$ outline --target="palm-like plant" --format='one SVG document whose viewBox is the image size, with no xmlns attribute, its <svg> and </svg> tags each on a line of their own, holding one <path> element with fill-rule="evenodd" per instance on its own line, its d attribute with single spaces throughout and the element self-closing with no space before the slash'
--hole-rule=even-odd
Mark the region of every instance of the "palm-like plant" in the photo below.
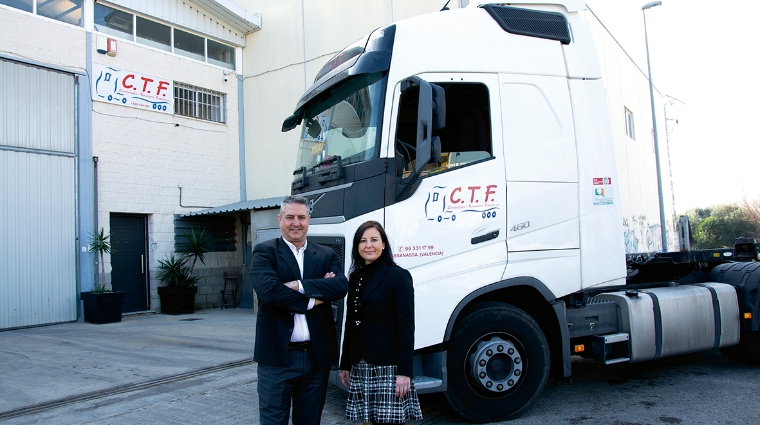
<svg viewBox="0 0 760 425">
<path fill-rule="evenodd" d="M 100 232 L 95 234 L 90 233 L 90 239 L 88 245 L 88 252 L 99 254 L 99 276 L 98 281 L 92 292 L 95 293 L 104 293 L 110 291 L 106 288 L 105 275 L 104 254 L 110 254 L 115 251 L 112 246 L 110 241 L 111 233 L 105 234 L 104 229 L 101 228 Z"/>
<path fill-rule="evenodd" d="M 201 279 L 197 276 L 192 275 L 197 260 L 200 260 L 205 266 L 205 254 L 211 251 L 213 243 L 212 235 L 203 229 L 200 233 L 196 233 L 194 228 L 191 228 L 191 235 L 185 234 L 186 242 L 180 245 L 179 255 L 170 254 L 165 260 L 159 260 L 159 272 L 156 277 L 162 282 L 168 286 L 185 287 L 192 287 Z"/>
<path fill-rule="evenodd" d="M 159 260 L 159 272 L 156 276 L 160 281 L 171 287 L 192 287 L 198 282 L 199 278 L 191 275 L 191 271 L 187 264 L 188 260 L 188 256 L 182 255 L 175 258 L 174 254 L 172 254 L 164 260 Z"/>
<path fill-rule="evenodd" d="M 211 233 L 207 233 L 205 228 L 200 231 L 202 232 L 196 234 L 195 229 L 191 227 L 191 235 L 185 234 L 186 242 L 181 245 L 179 252 L 183 254 L 191 260 L 189 268 L 190 274 L 193 271 L 197 260 L 200 260 L 203 265 L 205 265 L 205 254 L 211 251 L 213 240 Z"/>
</svg>

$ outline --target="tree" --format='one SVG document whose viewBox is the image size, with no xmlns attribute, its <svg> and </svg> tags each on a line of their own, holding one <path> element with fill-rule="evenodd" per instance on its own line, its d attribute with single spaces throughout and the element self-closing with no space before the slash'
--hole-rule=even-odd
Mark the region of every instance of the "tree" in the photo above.
<svg viewBox="0 0 760 425">
<path fill-rule="evenodd" d="M 742 201 L 741 206 L 745 213 L 748 217 L 750 221 L 755 227 L 755 228 L 760 230 L 760 199 L 747 200 L 746 195 Z"/>
<path fill-rule="evenodd" d="M 759 227 L 753 222 L 751 217 L 740 204 L 722 204 L 704 208 L 697 208 L 686 212 L 692 223 L 692 229 L 696 229 L 693 233 L 696 246 L 701 249 L 733 247 L 736 237 L 760 237 Z"/>
<path fill-rule="evenodd" d="M 115 251 L 112 246 L 110 241 L 111 233 L 105 234 L 102 227 L 99 233 L 90 234 L 90 237 L 88 251 L 94 253 L 99 256 L 99 272 L 98 281 L 92 292 L 97 293 L 102 293 L 109 292 L 106 286 L 105 271 L 104 254 L 108 254 L 110 255 Z"/>
<path fill-rule="evenodd" d="M 713 210 L 715 206 L 710 207 L 700 208 L 695 208 L 691 210 L 687 211 L 686 215 L 688 216 L 692 231 L 693 235 L 695 233 L 695 229 L 700 225 L 703 220 L 711 216 Z"/>
</svg>

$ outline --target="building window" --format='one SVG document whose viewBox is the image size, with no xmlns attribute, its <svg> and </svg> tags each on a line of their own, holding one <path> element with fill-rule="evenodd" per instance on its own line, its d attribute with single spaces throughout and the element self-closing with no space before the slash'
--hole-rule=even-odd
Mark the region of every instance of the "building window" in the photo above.
<svg viewBox="0 0 760 425">
<path fill-rule="evenodd" d="M 191 235 L 193 231 L 197 234 L 204 232 L 209 235 L 212 241 L 211 252 L 232 252 L 236 251 L 236 220 L 234 216 L 221 214 L 212 216 L 198 216 L 182 217 L 178 215 L 174 215 L 174 250 L 178 251 L 187 247 L 187 240 L 185 235 Z"/>
<path fill-rule="evenodd" d="M 0 0 L 0 4 L 6 5 L 15 8 L 28 12 L 33 12 L 33 0 Z"/>
<path fill-rule="evenodd" d="M 635 140 L 634 124 L 634 120 L 633 113 L 625 107 L 625 121 L 626 135 L 630 138 L 634 140 Z"/>
<path fill-rule="evenodd" d="M 37 0 L 37 14 L 71 24 L 73 25 L 82 26 L 82 6 L 83 0 Z"/>
<path fill-rule="evenodd" d="M 143 18 L 138 16 L 136 20 L 136 42 L 143 44 L 162 50 L 171 52 L 171 27 Z"/>
<path fill-rule="evenodd" d="M 82 6 L 83 0 L 38 0 L 35 2 L 31 0 L 0 0 L 0 4 L 5 5 L 42 16 L 77 26 L 83 26 L 82 11 Z"/>
<path fill-rule="evenodd" d="M 205 55 L 204 42 L 204 38 L 175 28 L 174 31 L 174 49 L 175 53 L 184 56 L 201 61 L 204 61 Z"/>
<path fill-rule="evenodd" d="M 234 70 L 235 66 L 235 47 L 225 45 L 211 40 L 207 40 L 208 62 L 212 64 Z"/>
<path fill-rule="evenodd" d="M 133 28 L 133 15 L 119 10 L 104 6 L 100 4 L 95 4 L 94 13 L 94 25 L 96 31 L 111 35 L 127 38 L 132 40 Z"/>
<path fill-rule="evenodd" d="M 235 47 L 211 40 L 198 35 L 156 22 L 152 20 L 103 5 L 99 3 L 94 3 L 94 25 L 96 31 L 133 41 L 158 49 L 224 68 L 234 70 L 236 58 Z M 12 4 L 15 8 L 17 3 L 21 6 L 33 0 L 0 0 L 0 4 Z M 76 0 L 81 6 L 83 0 Z M 50 0 L 50 4 L 56 1 Z"/>
<path fill-rule="evenodd" d="M 225 98 L 225 94 L 178 82 L 174 82 L 174 93 L 175 103 L 174 110 L 176 115 L 180 115 L 222 123 L 226 122 Z"/>
</svg>

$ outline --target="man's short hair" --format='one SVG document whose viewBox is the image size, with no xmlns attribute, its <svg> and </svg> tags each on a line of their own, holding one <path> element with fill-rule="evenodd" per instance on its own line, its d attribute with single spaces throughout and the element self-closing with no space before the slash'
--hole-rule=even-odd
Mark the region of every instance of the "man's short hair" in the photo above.
<svg viewBox="0 0 760 425">
<path fill-rule="evenodd" d="M 308 199 L 302 196 L 298 195 L 290 195 L 283 199 L 281 203 L 280 208 L 278 215 L 282 216 L 284 211 L 285 205 L 296 204 L 301 204 L 307 207 L 307 213 L 308 211 Z M 310 216 L 310 211 L 309 214 Z"/>
</svg>

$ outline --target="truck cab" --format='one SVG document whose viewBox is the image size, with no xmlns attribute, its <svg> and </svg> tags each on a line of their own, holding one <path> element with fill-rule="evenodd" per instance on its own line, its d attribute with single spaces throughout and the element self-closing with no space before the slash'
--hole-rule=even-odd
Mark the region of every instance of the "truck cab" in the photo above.
<svg viewBox="0 0 760 425">
<path fill-rule="evenodd" d="M 311 215 L 310 240 L 332 244 L 350 263 L 350 247 L 344 246 L 362 222 L 374 219 L 385 226 L 397 264 L 412 272 L 415 291 L 415 382 L 419 392 L 444 392 L 453 409 L 470 421 L 516 418 L 533 405 L 550 375 L 569 378 L 572 343 L 605 332 L 600 351 L 614 346 L 624 360 L 633 361 L 628 333 L 616 317 L 620 304 L 635 316 L 641 305 L 620 295 L 605 295 L 590 303 L 588 292 L 602 287 L 607 294 L 626 284 L 627 269 L 617 163 L 602 72 L 590 28 L 579 15 L 586 5 L 581 0 L 478 5 L 421 16 L 376 29 L 337 54 L 321 69 L 281 128 L 284 132 L 299 128 L 300 140 L 291 190 L 307 198 Z M 589 324 L 588 317 L 600 317 L 598 333 L 592 318 L 589 331 L 571 331 L 570 318 Z M 342 302 L 333 305 L 339 341 L 343 316 Z M 718 344 L 731 345 L 739 340 L 731 336 Z M 719 291 L 724 303 L 736 302 Z"/>
</svg>

